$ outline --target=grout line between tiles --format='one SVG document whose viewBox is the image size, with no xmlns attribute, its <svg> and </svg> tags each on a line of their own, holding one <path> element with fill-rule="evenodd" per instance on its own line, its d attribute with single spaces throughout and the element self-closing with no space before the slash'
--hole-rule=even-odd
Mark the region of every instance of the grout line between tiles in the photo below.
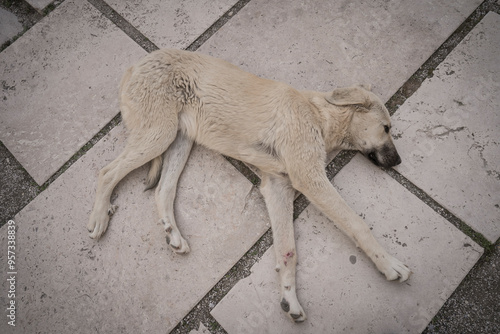
<svg viewBox="0 0 500 334">
<path fill-rule="evenodd" d="M 34 25 L 43 19 L 44 15 L 43 15 L 33 8 L 30 4 L 25 1 L 12 1 L 8 2 L 6 1 L 2 1 L 2 7 L 7 9 L 8 11 L 20 13 L 21 18 L 20 21 L 23 27 L 23 31 L 18 34 L 12 38 L 5 42 L 0 45 L 0 53 L 13 43 Z M 48 13 L 48 10 L 45 14 L 45 17 Z"/>
<path fill-rule="evenodd" d="M 177 326 L 171 333 L 186 333 L 198 326 L 200 317 L 205 326 L 213 333 L 227 333 L 211 315 L 210 312 L 234 286 L 238 281 L 250 274 L 250 269 L 262 256 L 272 244 L 272 233 L 269 228 L 263 235 L 247 252 L 201 300 Z M 500 6 L 494 0 L 486 0 L 472 13 L 406 82 L 389 100 L 386 105 L 392 115 L 420 86 L 425 79 L 432 76 L 432 72 L 474 27 L 484 16 L 490 10 L 500 14 Z M 492 246 L 482 235 L 476 232 L 396 171 L 391 169 L 385 171 L 393 178 L 442 216 L 483 247 Z M 87 0 L 92 5 L 102 13 L 144 49 L 149 53 L 159 48 L 102 0 Z M 81 149 L 76 153 L 47 181 L 39 189 L 39 193 L 41 192 L 121 121 L 119 113 L 112 120 Z M 251 0 L 240 0 L 223 15 L 193 42 L 185 49 L 195 51 L 243 8 Z M 351 151 L 341 151 L 326 168 L 329 179 L 333 178 L 343 167 L 349 163 L 356 153 Z M 256 186 L 259 182 L 259 178 L 244 164 L 236 160 L 225 158 Z M 310 204 L 302 194 L 294 202 L 294 219 Z"/>
<path fill-rule="evenodd" d="M 86 0 L 91 4 L 101 13 L 107 18 L 111 21 L 121 30 L 133 40 L 146 51 L 149 53 L 153 51 L 160 49 L 137 29 L 103 0 Z"/>
<path fill-rule="evenodd" d="M 386 103 L 386 106 L 392 116 L 401 105 L 418 90 L 425 79 L 433 76 L 433 72 L 437 67 L 466 36 L 483 18 L 490 10 L 495 0 L 486 0 L 473 11 L 473 12 L 445 41 L 420 67 Z"/>
<path fill-rule="evenodd" d="M 243 8 L 247 4 L 252 0 L 240 0 L 235 4 L 228 10 L 215 22 L 207 29 L 193 42 L 185 49 L 191 51 L 195 51 L 202 45 L 223 26 Z"/>
<path fill-rule="evenodd" d="M 44 190 L 53 182 L 60 176 L 74 163 L 81 157 L 85 154 L 101 139 L 106 135 L 117 125 L 121 122 L 121 114 L 117 113 L 111 121 L 110 121 L 82 147 L 55 173 L 42 185 L 40 187 L 40 193 Z"/>
<path fill-rule="evenodd" d="M 427 205 L 434 211 L 440 215 L 479 245 L 485 249 L 485 251 L 489 250 L 492 245 L 482 234 L 476 231 L 455 215 L 435 200 L 424 191 L 418 187 L 397 171 L 391 168 L 384 171 L 405 188 Z"/>
<path fill-rule="evenodd" d="M 190 320 L 202 318 L 202 323 L 209 329 L 212 334 L 227 334 L 224 329 L 209 312 L 217 305 L 239 280 L 248 276 L 252 267 L 272 244 L 272 232 L 270 228 L 250 249 L 211 290 L 200 302 L 171 332 L 176 334 L 181 333 L 186 333 L 198 326 L 198 322 L 190 324 Z M 435 69 L 480 21 L 493 6 L 494 1 L 487 0 L 480 4 L 476 9 L 402 86 L 388 101 L 386 105 L 391 115 L 420 87 L 424 80 L 432 76 Z M 419 188 L 393 169 L 387 169 L 386 172 L 393 178 L 444 218 L 485 249 L 486 255 L 493 246 L 484 237 L 450 212 Z M 326 167 L 328 177 L 331 181 L 344 166 L 348 164 L 358 152 L 352 151 L 341 151 Z M 308 206 L 309 202 L 302 194 L 294 201 L 294 220 Z M 232 275 L 239 270 L 244 273 L 235 281 Z M 256 258 L 252 254 L 258 249 L 261 255 Z M 233 164 L 234 159 L 226 158 Z M 254 185 L 258 183 L 253 181 L 247 176 Z M 254 173 L 250 171 L 252 175 L 256 177 Z"/>
</svg>

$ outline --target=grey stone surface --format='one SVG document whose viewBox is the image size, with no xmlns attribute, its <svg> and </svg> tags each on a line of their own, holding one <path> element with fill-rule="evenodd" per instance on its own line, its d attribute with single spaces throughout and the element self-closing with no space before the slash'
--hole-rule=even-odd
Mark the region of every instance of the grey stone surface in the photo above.
<svg viewBox="0 0 500 334">
<path fill-rule="evenodd" d="M 86 226 L 92 205 L 99 170 L 117 156 L 124 145 L 126 133 L 122 126 L 117 126 L 13 219 L 16 223 L 17 324 L 13 333 L 115 333 L 123 332 L 148 333 L 169 332 L 268 228 L 267 212 L 258 190 L 222 157 L 201 147 L 195 147 L 179 183 L 176 213 L 179 228 L 190 245 L 192 252 L 185 256 L 174 254 L 166 244 L 162 223 L 158 222 L 153 192 L 143 192 L 146 167 L 135 171 L 120 183 L 112 198 L 119 208 L 112 218 L 107 232 L 99 242 L 89 239 Z M 0 249 L 7 250 L 7 226 L 0 228 Z M 6 321 L 0 321 L 0 333 L 12 333 Z M 2 274 L 1 291 L 8 291 L 5 270 Z M 0 305 L 8 305 L 7 294 L 0 295 Z M 0 252 L 0 263 L 7 263 L 6 252 Z"/>
<path fill-rule="evenodd" d="M 18 297 L 24 299 L 18 304 L 25 309 L 19 311 L 18 323 L 23 325 L 17 332 L 55 332 L 126 332 L 130 330 L 140 332 L 149 329 L 153 332 L 167 332 L 173 323 L 187 307 L 183 303 L 175 304 L 178 299 L 192 301 L 201 293 L 197 286 L 191 291 L 192 285 L 184 284 L 191 272 L 183 269 L 181 262 L 187 258 L 176 259 L 164 242 L 162 227 L 156 224 L 156 216 L 151 193 L 142 193 L 142 181 L 145 171 L 141 169 L 125 181 L 115 195 L 121 206 L 111 223 L 110 234 L 101 242 L 95 245 L 88 240 L 84 229 L 94 193 L 97 170 L 117 154 L 123 142 L 123 134 L 112 133 L 112 138 L 119 137 L 116 141 L 107 137 L 108 145 L 117 146 L 113 149 L 98 145 L 100 157 L 92 150 L 86 163 L 73 167 L 43 193 L 17 217 L 20 255 L 20 265 L 23 269 L 18 277 L 19 286 Z M 374 90 L 386 100 L 392 93 L 419 65 L 417 61 L 425 60 L 436 46 L 446 38 L 480 2 L 457 1 L 414 3 L 408 1 L 391 3 L 386 9 L 382 0 L 370 3 L 346 2 L 344 7 L 340 4 L 315 1 L 302 3 L 297 1 L 269 3 L 252 0 L 243 10 L 230 20 L 226 26 L 206 43 L 206 48 L 201 51 L 225 58 L 256 74 L 289 82 L 298 88 L 322 89 L 329 90 L 334 86 L 366 81 L 374 84 Z M 498 244 L 492 260 L 485 257 L 446 303 L 444 314 L 429 327 L 427 333 L 500 333 L 498 318 L 498 304 L 495 298 L 498 294 Z M 75 45 L 81 42 L 79 34 L 85 34 L 82 38 L 95 39 L 93 35 L 85 35 L 88 30 L 78 17 L 81 13 L 67 17 L 69 21 L 74 20 L 80 31 L 76 34 L 60 24 L 50 16 L 35 28 L 38 33 L 50 30 L 51 25 L 61 33 L 58 39 L 44 40 L 53 55 L 55 50 L 63 55 L 56 60 L 60 62 L 66 59 L 60 48 L 67 43 L 59 40 L 69 33 L 69 40 L 76 39 Z M 147 0 L 133 10 L 144 14 L 140 30 L 149 37 L 161 30 L 161 26 L 169 23 L 152 21 L 145 16 L 154 16 L 156 21 L 163 21 L 158 16 L 157 6 L 162 4 L 156 0 Z M 97 88 L 94 93 L 108 89 L 111 94 L 104 107 L 118 111 L 115 101 L 117 84 L 125 66 L 138 58 L 132 55 L 131 60 L 123 61 L 116 57 L 118 64 L 107 63 L 116 70 L 115 82 Z M 346 282 L 348 270 L 359 265 L 365 266 L 366 276 L 373 279 L 375 269 L 367 261 L 361 262 L 365 256 L 350 252 L 332 256 L 343 256 L 341 271 Z M 13 187 L 0 187 L 0 212 L 8 205 L 10 212 L 17 212 L 16 207 L 4 201 L 10 192 L 17 192 L 22 206 L 31 199 L 21 193 L 37 189 L 31 183 L 28 188 L 17 184 Z M 327 248 L 323 250 L 318 247 L 309 252 L 319 261 L 313 263 L 303 258 L 305 270 L 301 275 L 307 279 L 310 272 L 321 271 L 323 263 L 329 264 L 331 249 Z M 434 277 L 443 288 L 435 293 L 436 298 L 430 302 L 431 308 L 436 309 L 455 286 L 455 281 L 448 287 L 448 281 L 439 281 L 439 277 Z M 114 52 L 112 37 L 101 44 L 92 42 L 91 52 L 99 52 L 98 58 L 115 57 L 108 55 Z M 299 237 L 312 235 L 310 243 L 314 242 L 317 235 L 331 236 L 339 231 L 329 228 L 325 233 L 322 225 L 312 231 L 301 228 Z M 39 95 L 47 86 L 35 81 L 30 89 L 26 89 L 16 98 L 29 100 L 33 91 Z M 412 322 L 419 326 L 433 315 L 421 304 Z M 19 48 L 20 54 L 26 53 L 25 62 L 19 66 L 19 70 L 41 59 L 28 49 Z M 2 83 L 4 76 L 0 66 L 0 82 L 3 94 L 0 98 L 0 123 L 4 112 L 3 99 L 13 86 Z M 195 200 L 182 199 L 179 209 L 187 218 L 193 212 L 190 208 L 197 205 Z M 273 275 L 265 284 L 276 284 L 277 278 L 273 271 L 274 263 L 267 254 L 262 261 L 271 262 L 270 267 L 262 263 L 263 270 Z M 260 304 L 266 312 L 270 306 L 279 308 L 268 317 L 283 317 L 275 297 Z M 172 39 L 178 48 L 188 44 L 198 36 L 189 36 L 189 31 L 178 29 L 179 25 L 173 29 L 186 37 L 187 41 Z M 8 152 L 0 149 L 1 167 L 17 164 Z M 193 247 L 192 238 L 199 238 L 189 230 L 191 219 L 185 219 L 180 225 L 181 231 L 190 233 L 188 239 Z M 258 324 L 263 318 L 257 313 L 247 313 L 244 324 Z M 397 298 L 403 298 L 393 292 L 403 291 L 408 287 L 387 282 L 391 294 Z M 12 182 L 10 170 L 0 172 L 0 184 L 8 179 L 10 186 L 17 182 L 17 176 Z M 254 214 L 263 214 L 261 222 L 268 218 L 261 204 L 249 209 Z M 0 258 L 4 274 L 0 275 L 2 279 L 2 291 L 6 291 L 5 278 L 5 255 L 2 251 Z M 126 39 L 119 40 L 123 47 L 121 57 L 129 55 L 128 47 L 132 42 Z M 211 213 L 206 213 L 206 217 L 225 214 L 226 208 L 214 207 Z M 433 242 L 440 243 L 441 239 L 435 238 L 424 246 L 430 249 L 427 253 L 441 249 L 434 246 Z M 106 19 L 97 22 L 105 34 L 109 33 L 110 26 Z M 0 229 L 0 248 L 5 249 L 6 227 Z M 304 305 L 310 318 L 314 316 L 315 300 L 309 300 L 312 305 Z M 44 39 L 38 35 L 33 35 L 24 45 L 33 45 Z M 318 284 L 317 289 L 337 289 L 338 281 L 332 281 L 328 286 Z M 152 282 L 155 274 L 169 280 L 164 285 Z M 346 295 L 337 296 L 328 303 L 342 304 L 346 299 Z M 0 321 L 0 333 L 10 333 L 12 328 Z M 161 47 L 165 46 L 160 40 L 167 37 L 168 31 L 162 31 L 156 39 Z M 148 258 L 152 254 L 162 257 L 162 263 L 154 263 Z M 173 296 L 162 288 L 177 290 L 172 302 L 163 300 Z M 58 145 L 51 142 L 44 147 L 58 152 Z M 221 233 L 227 225 L 208 226 Z M 490 6 L 482 6 L 483 10 L 498 10 L 492 1 Z M 0 305 L 6 305 L 7 299 L 3 292 L 0 296 Z M 210 19 L 202 22 L 213 22 L 219 14 L 209 13 Z M 311 290 L 299 291 L 299 299 L 308 295 Z M 45 69 L 36 70 L 25 77 L 32 78 Z M 234 239 L 241 241 L 251 232 L 247 231 Z M 39 147 L 26 155 L 37 157 Z M 194 177 L 195 187 L 206 183 Z M 196 168 L 212 168 L 200 161 Z M 356 256 L 357 263 L 353 265 L 349 261 L 352 255 Z M 96 120 L 90 120 L 84 127 L 92 127 Z M 161 290 L 158 296 L 153 296 L 151 289 Z M 75 204 L 68 208 L 66 203 L 75 198 Z M 61 116 L 57 115 L 51 120 L 56 125 Z M 203 159 L 198 150 L 194 154 L 195 159 Z M 255 189 L 248 198 L 257 200 Z M 222 192 L 215 197 L 223 197 L 226 202 L 230 201 Z M 129 234 L 141 235 L 141 241 L 137 236 L 131 241 Z M 198 9 L 205 14 L 207 9 L 204 4 Z M 446 95 L 449 87 L 444 84 L 442 93 Z M 298 256 L 307 255 L 309 250 L 305 248 Z M 92 10 L 92 20 L 99 15 L 97 11 Z M 355 294 L 349 285 L 345 291 L 351 291 L 350 298 Z M 96 66 L 96 58 L 90 57 L 90 63 Z M 76 73 L 79 79 L 81 73 L 70 69 L 69 74 Z M 212 190 L 208 188 L 200 193 L 204 196 Z M 228 276 L 235 277 L 243 274 L 231 272 Z M 200 192 L 194 187 L 192 195 L 197 196 Z M 335 49 L 337 45 L 346 47 L 344 51 Z M 365 295 L 357 295 L 356 300 L 364 300 Z M 197 22 L 181 22 L 180 26 L 192 24 Z M 466 65 L 472 60 L 465 58 L 462 64 Z M 14 166 L 20 174 L 25 175 L 18 166 Z M 323 254 L 324 250 L 329 251 L 327 260 Z M 117 328 L 120 320 L 126 327 Z M 135 233 L 142 227 L 146 233 Z M 210 307 L 202 308 L 202 312 L 207 313 Z M 88 97 L 77 87 L 75 91 Z M 94 35 L 95 25 L 89 24 Z M 90 168 L 93 172 L 87 173 L 82 170 Z M 75 275 L 72 268 L 82 271 Z M 209 207 L 196 208 L 204 212 Z M 184 281 L 182 285 L 178 280 L 182 275 Z M 140 282 L 145 282 L 149 289 L 143 287 Z M 0 138 L 5 131 L 0 127 Z M 55 211 L 53 222 L 50 211 Z M 86 1 L 77 4 L 86 7 Z M 344 244 L 335 240 L 335 246 Z M 317 297 L 323 293 L 313 291 Z M 356 197 L 364 199 L 365 193 Z M 442 221 L 435 220 L 435 224 L 440 225 Z M 253 303 L 251 298 L 243 302 Z M 327 13 L 330 8 L 338 10 Z M 365 279 L 360 284 L 371 282 Z M 187 323 L 194 318 L 185 318 Z M 373 36 L 377 42 L 369 41 Z M 55 98 L 51 96 L 41 102 Z M 44 29 L 37 28 L 45 23 Z M 186 264 L 195 266 L 194 261 Z M 459 246 L 453 242 L 450 247 Z M 66 0 L 68 7 L 72 1 Z M 32 135 L 28 131 L 23 136 Z M 89 264 L 91 260 L 100 262 Z M 116 220 L 121 211 L 122 217 Z M 374 309 L 382 306 L 375 304 Z M 490 126 L 493 122 L 484 122 Z M 202 273 L 211 271 L 202 269 Z M 200 325 L 199 331 L 205 329 Z M 242 248 L 248 248 L 246 243 Z M 459 255 L 464 253 L 462 248 Z"/>
<path fill-rule="evenodd" d="M 482 1 L 454 0 L 427 2 L 406 0 L 391 2 L 381 0 L 366 2 L 314 1 L 276 1 L 252 0 L 198 50 L 225 59 L 257 75 L 286 82 L 299 89 L 326 90 L 359 82 L 372 84 L 376 93 L 386 100 L 396 92 L 401 86 Z"/>
<path fill-rule="evenodd" d="M 126 1 L 118 0 L 108 0 L 107 3 L 112 7 L 148 38 L 160 48 L 170 47 L 179 48 L 184 48 L 188 46 L 230 8 L 238 1 L 236 0 L 186 0 L 180 1 L 170 0 L 166 1 L 156 0 L 143 1 L 137 0 L 130 0 Z"/>
<path fill-rule="evenodd" d="M 434 76 L 426 80 L 415 94 L 405 102 L 393 117 L 394 131 L 397 138 L 396 144 L 405 162 L 396 168 L 402 174 L 493 243 L 500 237 L 500 133 L 500 65 L 498 56 L 500 52 L 500 15 L 490 12 L 470 33 L 434 72 Z"/>
<path fill-rule="evenodd" d="M 10 153 L 4 146 L 0 144 L 0 226 L 1 226 L 15 215 L 38 194 L 38 186 L 33 182 L 29 176 L 16 161 L 14 157 Z"/>
<path fill-rule="evenodd" d="M 498 275 L 500 264 L 500 245 L 497 244 L 492 253 L 482 257 L 482 258 L 475 267 L 447 301 L 424 333 L 425 334 L 447 334 L 451 333 L 470 334 L 477 334 L 482 333 L 486 334 L 495 333 L 500 333 L 500 305 L 498 301 L 500 294 L 500 275 Z"/>
<path fill-rule="evenodd" d="M 55 1 L 53 0 L 26 0 L 30 5 L 39 11 L 41 11 L 51 3 Z"/>
<path fill-rule="evenodd" d="M 210 332 L 201 322 L 200 325 L 198 329 L 197 330 L 193 330 L 188 334 L 210 334 Z"/>
<path fill-rule="evenodd" d="M 387 281 L 376 270 L 368 258 L 321 214 L 310 205 L 295 222 L 298 260 L 298 296 L 308 316 L 306 322 L 298 325 L 291 322 L 283 313 L 279 305 L 278 275 L 274 270 L 275 262 L 274 249 L 269 249 L 258 264 L 253 267 L 251 275 L 239 282 L 213 310 L 212 314 L 228 333 L 420 333 L 483 253 L 480 247 L 424 204 L 381 170 L 373 166 L 358 154 L 335 178 L 335 185 L 343 197 L 370 225 L 375 236 L 387 250 L 408 265 L 414 273 L 408 282 L 402 284 Z"/>
<path fill-rule="evenodd" d="M 23 27 L 14 14 L 0 7 L 0 45 L 6 42 L 18 34 L 23 31 Z"/>
<path fill-rule="evenodd" d="M 118 113 L 117 98 L 119 80 L 126 67 L 147 53 L 143 50 L 87 2 L 67 0 L 0 54 L 0 75 L 2 87 L 2 95 L 0 99 L 0 139 L 35 180 L 41 185 L 55 172 L 81 147 Z"/>
</svg>

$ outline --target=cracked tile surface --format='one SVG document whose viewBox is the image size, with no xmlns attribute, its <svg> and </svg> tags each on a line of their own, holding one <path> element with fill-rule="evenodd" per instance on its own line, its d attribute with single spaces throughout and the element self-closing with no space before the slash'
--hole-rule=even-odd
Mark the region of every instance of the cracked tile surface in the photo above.
<svg viewBox="0 0 500 334">
<path fill-rule="evenodd" d="M 397 170 L 456 215 L 486 237 L 489 241 L 494 242 L 500 237 L 500 164 L 500 95 L 500 63 L 498 59 L 500 52 L 500 15 L 490 12 L 468 35 L 434 72 L 433 77 L 426 80 L 414 95 L 409 98 L 393 116 L 393 132 L 396 137 L 396 145 L 405 162 L 396 168 Z"/>
</svg>

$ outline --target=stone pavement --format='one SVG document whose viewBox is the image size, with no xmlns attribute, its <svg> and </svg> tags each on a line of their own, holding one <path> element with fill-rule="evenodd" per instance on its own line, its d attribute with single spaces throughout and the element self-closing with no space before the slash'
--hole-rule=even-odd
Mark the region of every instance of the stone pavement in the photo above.
<svg viewBox="0 0 500 334">
<path fill-rule="evenodd" d="M 45 16 L 20 36 L 20 3 L 0 6 L 1 38 L 8 40 L 0 54 L 0 133 L 2 226 L 0 230 L 0 304 L 5 313 L 0 320 L 0 333 L 394 333 L 500 333 L 500 284 L 498 275 L 500 226 L 500 96 L 500 9 L 497 1 L 374 1 L 370 2 L 227 0 L 144 1 L 84 0 L 49 1 L 21 0 L 25 15 Z M 98 171 L 118 155 L 126 141 L 126 132 L 118 117 L 117 85 L 125 68 L 153 49 L 170 47 L 189 49 L 223 58 L 257 75 L 289 83 L 299 89 L 327 90 L 355 83 L 371 83 L 393 114 L 393 132 L 403 163 L 395 169 L 383 170 L 373 166 L 359 154 L 340 153 L 328 167 L 333 183 L 349 204 L 364 218 L 379 241 L 413 270 L 413 276 L 404 284 L 385 281 L 358 249 L 301 195 L 296 201 L 296 235 L 299 263 L 297 268 L 298 296 L 309 318 L 299 326 L 290 322 L 280 309 L 277 277 L 266 209 L 258 189 L 258 178 L 244 166 L 199 146 L 194 148 L 179 184 L 176 211 L 180 228 L 192 248 L 187 256 L 176 255 L 166 246 L 162 226 L 158 222 L 153 192 L 142 192 L 147 167 L 134 171 L 119 184 L 112 198 L 119 207 L 105 235 L 98 243 L 88 237 L 85 228 L 92 205 Z M 9 268 L 8 257 L 9 226 L 16 227 L 15 267 Z M 7 306 L 15 300 L 16 327 L 10 327 Z M 15 277 L 15 297 L 9 294 L 11 276 Z"/>
</svg>

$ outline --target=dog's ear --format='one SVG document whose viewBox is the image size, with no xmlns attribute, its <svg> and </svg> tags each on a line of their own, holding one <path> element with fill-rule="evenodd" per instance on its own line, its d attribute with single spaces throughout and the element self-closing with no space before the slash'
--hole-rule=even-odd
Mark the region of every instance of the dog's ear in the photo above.
<svg viewBox="0 0 500 334">
<path fill-rule="evenodd" d="M 350 105 L 366 105 L 370 103 L 369 95 L 368 95 L 367 91 L 370 91 L 371 87 L 363 85 L 359 85 L 355 86 L 335 89 L 330 95 L 326 97 L 327 101 L 332 104 L 341 106 Z"/>
</svg>

